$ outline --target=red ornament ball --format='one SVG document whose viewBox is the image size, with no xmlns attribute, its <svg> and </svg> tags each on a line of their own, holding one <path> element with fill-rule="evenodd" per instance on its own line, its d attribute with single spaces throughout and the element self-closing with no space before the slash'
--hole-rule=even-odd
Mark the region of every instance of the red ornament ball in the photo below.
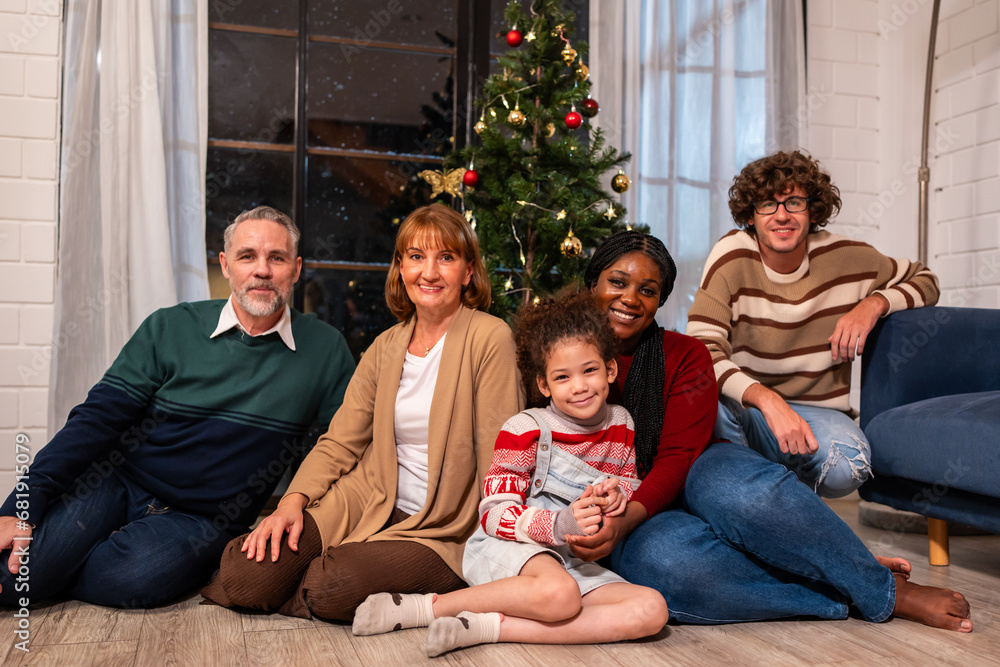
<svg viewBox="0 0 1000 667">
<path fill-rule="evenodd" d="M 464 173 L 463 178 L 463 183 L 467 186 L 474 187 L 478 184 L 479 180 L 479 175 L 477 171 L 470 169 Z"/>
<path fill-rule="evenodd" d="M 571 129 L 576 129 L 580 127 L 582 123 L 582 117 L 579 112 L 574 111 L 570 111 L 565 117 L 564 121 L 566 126 Z"/>
<path fill-rule="evenodd" d="M 600 109 L 598 102 L 591 98 L 586 98 L 581 104 L 581 108 L 582 114 L 588 118 L 592 118 L 597 115 Z"/>
<path fill-rule="evenodd" d="M 523 38 L 522 33 L 516 29 L 512 29 L 507 33 L 506 38 L 507 43 L 511 48 L 515 48 L 521 45 Z"/>
</svg>

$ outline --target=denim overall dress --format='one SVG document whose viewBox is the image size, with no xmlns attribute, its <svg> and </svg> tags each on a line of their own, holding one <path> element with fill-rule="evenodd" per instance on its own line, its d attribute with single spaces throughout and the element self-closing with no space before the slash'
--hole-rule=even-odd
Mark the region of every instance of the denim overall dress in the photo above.
<svg viewBox="0 0 1000 667">
<path fill-rule="evenodd" d="M 625 582 L 619 575 L 592 562 L 586 562 L 574 556 L 567 545 L 550 546 L 506 540 L 487 535 L 481 524 L 466 543 L 463 560 L 463 573 L 468 585 L 473 586 L 517 575 L 529 559 L 540 553 L 547 553 L 559 560 L 578 583 L 582 596 L 608 583 Z M 578 458 L 552 445 L 551 431 L 538 408 L 523 411 L 535 419 L 541 431 L 536 449 L 535 469 L 532 476 L 525 505 L 556 511 L 563 509 L 579 498 L 588 485 L 594 484 L 610 477 L 599 472 Z M 621 478 L 629 482 L 633 489 L 639 487 L 639 479 Z"/>
</svg>

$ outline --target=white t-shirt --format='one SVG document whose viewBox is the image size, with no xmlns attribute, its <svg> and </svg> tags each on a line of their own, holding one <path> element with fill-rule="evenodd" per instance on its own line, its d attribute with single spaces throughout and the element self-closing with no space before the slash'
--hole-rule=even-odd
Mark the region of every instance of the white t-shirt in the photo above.
<svg viewBox="0 0 1000 667">
<path fill-rule="evenodd" d="M 428 479 L 428 442 L 429 414 L 442 354 L 445 337 L 441 337 L 426 357 L 406 353 L 395 404 L 394 425 L 398 464 L 396 507 L 411 515 L 417 513 L 426 503 Z"/>
</svg>

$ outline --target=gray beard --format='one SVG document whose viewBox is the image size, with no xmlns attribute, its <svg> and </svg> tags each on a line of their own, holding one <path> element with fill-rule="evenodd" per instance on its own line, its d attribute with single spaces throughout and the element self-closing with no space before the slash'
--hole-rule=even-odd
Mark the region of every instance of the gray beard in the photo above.
<svg viewBox="0 0 1000 667">
<path fill-rule="evenodd" d="M 242 291 L 234 291 L 234 297 L 239 304 L 246 312 L 255 317 L 265 317 L 273 314 L 284 308 L 288 302 L 289 295 L 283 294 L 272 284 L 264 284 L 275 290 L 267 300 L 261 300 L 250 297 L 248 293 L 250 289 L 261 286 L 261 283 L 245 285 Z"/>
</svg>

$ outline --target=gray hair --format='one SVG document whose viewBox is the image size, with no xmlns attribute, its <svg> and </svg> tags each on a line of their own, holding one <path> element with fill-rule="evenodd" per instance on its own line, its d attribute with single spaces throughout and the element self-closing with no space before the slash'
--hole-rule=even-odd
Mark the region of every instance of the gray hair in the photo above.
<svg viewBox="0 0 1000 667">
<path fill-rule="evenodd" d="M 291 238 L 293 249 L 293 256 L 298 256 L 298 244 L 301 237 L 300 231 L 290 217 L 274 208 L 269 206 L 259 206 L 253 209 L 242 212 L 235 219 L 224 231 L 224 251 L 229 254 L 233 237 L 236 229 L 242 222 L 249 220 L 268 220 L 281 224 L 288 232 Z"/>
</svg>

